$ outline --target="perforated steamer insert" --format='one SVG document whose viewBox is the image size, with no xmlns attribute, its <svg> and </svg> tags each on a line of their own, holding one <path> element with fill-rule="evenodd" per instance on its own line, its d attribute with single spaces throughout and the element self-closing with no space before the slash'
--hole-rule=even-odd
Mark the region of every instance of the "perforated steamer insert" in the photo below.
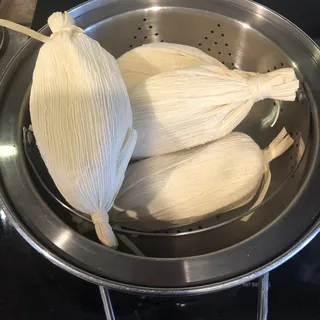
<svg viewBox="0 0 320 320">
<path fill-rule="evenodd" d="M 268 72 L 284 67 L 292 67 L 292 63 L 286 55 L 276 46 L 254 30 L 248 24 L 232 20 L 213 13 L 208 14 L 201 24 L 202 12 L 183 9 L 157 8 L 146 11 L 142 10 L 118 17 L 110 21 L 105 21 L 98 25 L 95 29 L 87 28 L 87 34 L 96 39 L 109 51 L 117 57 L 123 53 L 135 47 L 152 42 L 164 42 L 180 43 L 198 47 L 202 50 L 219 60 L 230 68 L 238 68 L 248 71 Z M 247 118 L 236 130 L 242 131 L 249 134 L 262 148 L 266 147 L 280 131 L 282 127 L 286 128 L 295 141 L 294 146 L 281 157 L 273 162 L 271 167 L 272 175 L 272 183 L 266 201 L 281 188 L 282 184 L 289 178 L 295 177 L 293 172 L 303 155 L 309 132 L 309 116 L 310 110 L 307 104 L 303 86 L 298 93 L 297 101 L 284 103 L 279 101 L 267 100 L 256 104 Z M 247 206 L 203 220 L 199 223 L 161 231 L 154 234 L 159 235 L 184 235 L 189 232 L 205 231 L 226 224 L 243 216 L 256 209 L 252 208 L 253 199 Z M 46 170 L 42 164 L 43 171 L 39 173 L 37 169 L 38 165 L 33 165 L 39 174 L 38 178 L 52 191 L 48 192 L 56 199 L 59 194 L 49 176 L 44 178 L 50 183 L 44 183 L 42 176 L 47 174 Z M 90 221 L 88 216 L 71 208 L 60 195 L 59 199 L 74 213 Z M 123 234 L 132 234 L 131 230 L 114 226 L 114 229 Z M 33 163 L 32 157 L 39 157 L 38 163 L 41 159 L 39 154 L 29 155 L 28 149 L 26 149 L 29 162 Z M 110 47 L 109 34 L 117 34 L 116 41 Z M 276 125 L 272 126 L 278 112 L 281 112 Z M 262 207 L 256 214 L 268 214 Z M 193 25 L 196 29 L 191 32 L 187 25 Z M 247 38 L 246 48 L 241 40 Z M 124 26 L 124 19 L 131 21 Z M 37 153 L 36 146 L 31 152 Z M 175 30 L 179 24 L 179 31 Z M 136 230 L 135 235 L 140 234 Z M 123 30 L 120 34 L 118 30 Z"/>
<path fill-rule="evenodd" d="M 145 43 L 165 41 L 195 46 L 224 63 L 228 67 L 249 71 L 266 72 L 284 67 L 293 67 L 302 84 L 295 102 L 282 102 L 266 100 L 255 105 L 248 116 L 237 129 L 248 134 L 264 149 L 284 126 L 295 140 L 294 146 L 282 156 L 271 163 L 272 180 L 267 197 L 261 206 L 254 208 L 255 213 L 246 224 L 239 219 L 249 212 L 250 205 L 184 227 L 152 233 L 132 231 L 114 225 L 115 232 L 125 236 L 135 244 L 146 257 L 138 257 L 124 244 L 116 252 L 101 245 L 95 237 L 91 224 L 83 214 L 70 211 L 64 200 L 57 192 L 38 153 L 31 133 L 27 129 L 30 123 L 28 100 L 32 73 L 38 45 L 35 41 L 30 41 L 15 58 L 2 81 L 1 90 L 2 111 L 0 122 L 3 143 L 16 146 L 18 153 L 9 159 L 0 159 L 0 168 L 2 173 L 3 197 L 7 205 L 9 214 L 26 238 L 40 250 L 44 250 L 51 260 L 72 272 L 96 283 L 125 290 L 159 293 L 203 292 L 213 290 L 217 285 L 244 275 L 249 275 L 278 258 L 300 240 L 315 233 L 320 203 L 314 189 L 316 185 L 319 137 L 317 100 L 319 96 L 317 87 L 320 82 L 320 73 L 318 64 L 319 52 L 317 47 L 297 28 L 276 14 L 261 6 L 247 1 L 173 0 L 161 1 L 155 6 L 148 1 L 108 0 L 87 2 L 72 11 L 78 25 L 116 57 L 133 48 Z M 275 125 L 270 127 L 279 109 L 279 118 Z"/>
</svg>

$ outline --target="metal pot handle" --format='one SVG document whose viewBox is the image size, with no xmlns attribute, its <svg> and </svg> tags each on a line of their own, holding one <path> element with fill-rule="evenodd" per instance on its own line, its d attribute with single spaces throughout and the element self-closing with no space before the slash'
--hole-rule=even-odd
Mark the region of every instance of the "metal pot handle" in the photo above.
<svg viewBox="0 0 320 320">
<path fill-rule="evenodd" d="M 268 300 L 269 280 L 269 274 L 268 272 L 259 278 L 258 295 L 257 320 L 267 320 L 268 314 Z"/>
<path fill-rule="evenodd" d="M 108 289 L 103 287 L 104 286 L 99 286 L 99 288 L 103 304 L 106 317 L 106 320 L 115 320 L 112 304 L 110 297 L 109 291 Z"/>
<path fill-rule="evenodd" d="M 258 303 L 257 320 L 267 320 L 268 314 L 268 301 L 269 279 L 269 273 L 265 273 L 264 275 L 259 278 L 258 295 Z M 112 304 L 110 297 L 109 291 L 108 289 L 101 286 L 99 286 L 100 293 L 101 295 L 105 313 L 106 317 L 107 320 L 115 320 Z"/>
</svg>

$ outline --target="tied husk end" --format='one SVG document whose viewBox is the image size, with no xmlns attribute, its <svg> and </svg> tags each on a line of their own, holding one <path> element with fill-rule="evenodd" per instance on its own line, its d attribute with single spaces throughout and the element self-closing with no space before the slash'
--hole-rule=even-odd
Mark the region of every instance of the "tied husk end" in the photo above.
<svg viewBox="0 0 320 320">
<path fill-rule="evenodd" d="M 91 217 L 94 224 L 96 233 L 101 243 L 109 247 L 116 249 L 118 246 L 118 241 L 109 223 L 109 217 L 107 214 L 103 214 L 99 212 L 95 212 Z"/>
<path fill-rule="evenodd" d="M 83 33 L 83 30 L 75 25 L 75 21 L 71 15 L 66 12 L 62 13 L 63 12 L 54 12 L 48 19 L 48 23 L 49 27 L 52 32 L 51 38 L 56 34 L 62 31 L 77 32 Z"/>
<path fill-rule="evenodd" d="M 268 98 L 277 100 L 286 101 L 294 101 L 296 97 L 296 92 L 299 87 L 299 81 L 296 76 L 294 70 L 291 68 L 281 68 L 283 69 L 276 70 L 269 73 L 263 74 L 256 73 L 256 74 L 240 71 L 235 72 L 242 75 L 247 79 L 248 86 L 254 102 L 257 102 Z"/>
<path fill-rule="evenodd" d="M 265 169 L 264 175 L 260 190 L 260 193 L 257 199 L 253 205 L 252 208 L 259 206 L 264 200 L 269 188 L 271 181 L 271 172 L 269 167 L 269 163 L 276 158 L 280 156 L 290 148 L 294 142 L 294 139 L 290 136 L 285 128 L 283 128 L 273 141 L 269 145 L 268 147 L 264 149 Z M 247 222 L 254 213 L 254 211 L 249 214 L 243 217 L 240 221 Z"/>
<path fill-rule="evenodd" d="M 267 163 L 269 163 L 276 158 L 280 156 L 291 147 L 294 142 L 293 138 L 290 136 L 285 128 L 283 128 L 274 140 L 270 143 L 268 147 L 264 149 L 264 156 Z"/>
</svg>

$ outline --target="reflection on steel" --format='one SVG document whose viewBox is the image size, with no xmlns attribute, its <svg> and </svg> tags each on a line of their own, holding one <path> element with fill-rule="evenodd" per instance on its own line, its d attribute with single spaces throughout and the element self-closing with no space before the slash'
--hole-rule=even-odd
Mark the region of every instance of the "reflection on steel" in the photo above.
<svg viewBox="0 0 320 320">
<path fill-rule="evenodd" d="M 3 158 L 14 156 L 17 155 L 17 150 L 15 146 L 9 145 L 4 145 L 0 146 L 0 157 L 4 157 Z"/>
<path fill-rule="evenodd" d="M 72 236 L 72 233 L 68 231 L 64 231 L 57 235 L 56 240 L 55 238 L 54 243 L 58 246 L 62 248 L 65 248 L 70 240 Z"/>
<path fill-rule="evenodd" d="M 241 24 L 243 27 L 243 28 L 247 29 L 251 29 L 251 26 L 249 24 L 245 23 L 241 23 Z"/>
<path fill-rule="evenodd" d="M 6 220 L 6 216 L 4 210 L 1 209 L 0 212 L 0 218 L 4 223 Z"/>
</svg>

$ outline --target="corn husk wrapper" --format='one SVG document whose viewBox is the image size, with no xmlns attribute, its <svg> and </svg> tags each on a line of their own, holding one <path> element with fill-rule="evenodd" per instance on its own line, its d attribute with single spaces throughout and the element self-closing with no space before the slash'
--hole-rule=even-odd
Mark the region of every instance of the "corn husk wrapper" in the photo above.
<svg viewBox="0 0 320 320">
<path fill-rule="evenodd" d="M 295 98 L 299 83 L 293 70 L 289 68 L 282 69 L 265 74 L 247 75 L 242 72 L 228 70 L 213 66 L 198 66 L 159 74 L 151 77 L 134 87 L 129 93 L 133 114 L 133 122 L 138 134 L 137 144 L 132 157 L 136 159 L 164 154 L 200 145 L 220 138 L 231 132 L 248 114 L 255 102 L 268 98 L 292 102 Z"/>
<path fill-rule="evenodd" d="M 72 207 L 80 211 L 91 215 L 98 236 L 101 242 L 108 246 L 117 247 L 117 240 L 109 224 L 108 212 L 122 183 L 126 169 L 136 142 L 136 133 L 132 128 L 132 116 L 130 104 L 126 89 L 115 59 L 95 41 L 84 34 L 82 29 L 76 26 L 72 17 L 66 13 L 55 13 L 48 18 L 49 26 L 53 33 L 48 37 L 1 19 L 0 24 L 25 33 L 45 43 L 40 49 L 34 70 L 30 101 L 30 110 L 32 125 L 38 148 L 52 178 L 62 195 Z"/>
<path fill-rule="evenodd" d="M 128 89 L 133 112 L 133 124 L 138 133 L 137 144 L 132 157 L 136 159 L 169 153 L 203 144 L 222 137 L 229 133 L 247 116 L 255 102 L 268 98 L 285 101 L 291 101 L 295 99 L 299 83 L 292 68 L 285 68 L 265 74 L 261 74 L 236 70 L 230 70 L 217 60 L 198 49 L 189 46 L 166 43 L 155 43 L 138 47 L 126 53 L 118 59 L 118 63 Z M 277 115 L 272 124 L 276 121 Z"/>
<path fill-rule="evenodd" d="M 270 183 L 271 175 L 269 168 L 269 162 L 283 153 L 292 145 L 293 140 L 284 128 L 280 133 L 265 150 L 261 150 L 257 144 L 246 134 L 234 132 L 221 139 L 203 146 L 157 157 L 142 160 L 130 165 L 127 171 L 125 179 L 114 205 L 114 212 L 110 217 L 118 224 L 132 229 L 143 230 L 158 230 L 185 225 L 196 222 L 206 217 L 240 207 L 250 202 L 259 190 L 259 195 L 253 207 L 255 207 L 262 202 L 267 192 Z M 249 216 L 243 219 L 247 220 Z"/>
<path fill-rule="evenodd" d="M 137 47 L 127 52 L 117 59 L 118 64 L 125 83 L 128 90 L 145 80 L 151 76 L 161 73 L 180 69 L 202 65 L 212 65 L 226 69 L 228 68 L 214 58 L 197 48 L 185 45 L 170 43 L 152 43 Z"/>
</svg>

